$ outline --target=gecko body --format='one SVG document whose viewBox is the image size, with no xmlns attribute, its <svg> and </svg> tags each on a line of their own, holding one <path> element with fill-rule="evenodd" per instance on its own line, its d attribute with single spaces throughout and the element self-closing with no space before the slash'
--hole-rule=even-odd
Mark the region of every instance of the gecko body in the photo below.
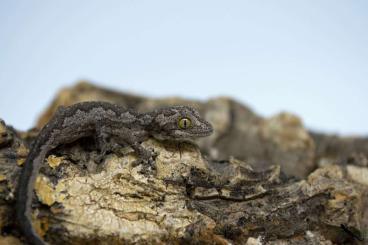
<svg viewBox="0 0 368 245">
<path fill-rule="evenodd" d="M 138 157 L 140 163 L 148 165 L 153 164 L 153 159 L 152 152 L 142 147 L 140 143 L 151 136 L 160 140 L 186 140 L 210 135 L 213 131 L 212 127 L 208 122 L 201 118 L 199 114 L 195 109 L 185 106 L 176 106 L 159 109 L 146 113 L 138 113 L 134 111 L 125 109 L 117 105 L 104 102 L 83 102 L 67 107 L 60 108 L 49 122 L 43 127 L 38 136 L 33 143 L 20 176 L 16 196 L 16 213 L 18 222 L 21 230 L 26 239 L 30 244 L 39 245 L 43 245 L 47 244 L 36 232 L 31 222 L 32 200 L 34 196 L 34 187 L 36 178 L 43 163 L 48 153 L 60 145 L 70 143 L 84 137 L 95 136 L 102 148 L 101 152 L 105 151 L 104 147 L 108 146 L 107 139 L 121 145 L 128 145 L 134 150 Z"/>
</svg>

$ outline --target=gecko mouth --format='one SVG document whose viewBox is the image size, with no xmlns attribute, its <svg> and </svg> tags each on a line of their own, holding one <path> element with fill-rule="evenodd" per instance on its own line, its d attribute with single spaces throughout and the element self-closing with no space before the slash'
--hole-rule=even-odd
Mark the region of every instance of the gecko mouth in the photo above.
<svg viewBox="0 0 368 245">
<path fill-rule="evenodd" d="M 192 135 L 194 135 L 198 137 L 203 137 L 208 136 L 214 131 L 212 130 L 206 130 L 208 131 L 203 131 L 197 132 Z"/>
<path fill-rule="evenodd" d="M 211 135 L 213 132 L 213 128 L 209 126 L 204 129 L 202 127 L 200 130 L 192 131 L 191 134 L 195 137 L 203 137 Z"/>
</svg>

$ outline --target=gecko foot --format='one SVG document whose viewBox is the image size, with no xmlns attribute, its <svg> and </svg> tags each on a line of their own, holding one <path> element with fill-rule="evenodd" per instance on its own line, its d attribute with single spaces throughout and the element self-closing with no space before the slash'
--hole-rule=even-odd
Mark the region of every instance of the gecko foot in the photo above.
<svg viewBox="0 0 368 245">
<path fill-rule="evenodd" d="M 107 142 L 105 143 L 99 147 L 98 155 L 95 158 L 98 163 L 102 162 L 108 154 L 113 153 L 118 156 L 120 157 L 124 156 L 123 152 L 121 150 L 122 146 L 113 142 L 109 142 L 108 144 Z"/>
<path fill-rule="evenodd" d="M 156 164 L 155 160 L 157 156 L 157 153 L 153 152 L 154 153 L 149 152 L 145 157 L 142 157 L 136 160 L 133 164 L 133 166 L 136 166 L 141 165 L 142 167 L 143 168 L 139 171 L 141 174 L 148 175 L 154 174 L 156 170 Z"/>
<path fill-rule="evenodd" d="M 139 173 L 147 176 L 155 174 L 156 172 L 155 164 L 151 164 L 149 165 L 142 165 L 142 169 L 139 172 Z"/>
</svg>

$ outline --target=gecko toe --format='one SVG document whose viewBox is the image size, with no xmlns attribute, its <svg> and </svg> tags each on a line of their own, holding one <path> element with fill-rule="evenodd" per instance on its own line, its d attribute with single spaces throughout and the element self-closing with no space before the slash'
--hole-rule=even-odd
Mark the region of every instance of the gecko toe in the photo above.
<svg viewBox="0 0 368 245">
<path fill-rule="evenodd" d="M 155 160 L 152 158 L 154 157 L 151 157 L 147 159 L 139 159 L 134 162 L 133 163 L 133 167 L 140 165 L 141 165 L 142 169 L 138 172 L 144 175 L 151 175 L 155 173 L 156 171 L 156 167 Z"/>
</svg>

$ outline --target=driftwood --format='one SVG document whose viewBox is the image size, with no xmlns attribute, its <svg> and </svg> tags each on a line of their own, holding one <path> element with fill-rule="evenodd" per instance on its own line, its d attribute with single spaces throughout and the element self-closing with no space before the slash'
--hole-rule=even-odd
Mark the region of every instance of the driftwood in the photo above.
<svg viewBox="0 0 368 245">
<path fill-rule="evenodd" d="M 130 148 L 121 148 L 121 154 L 109 154 L 101 157 L 93 138 L 88 138 L 56 148 L 47 158 L 38 178 L 35 190 L 37 195 L 34 201 L 34 225 L 39 233 L 52 244 L 250 244 L 364 244 L 360 239 L 367 235 L 368 217 L 368 169 L 364 141 L 357 147 L 338 137 L 332 144 L 329 136 L 311 134 L 305 130 L 297 117 L 284 113 L 269 119 L 259 117 L 245 107 L 229 99 L 221 98 L 203 102 L 190 102 L 177 99 L 157 100 L 111 92 L 83 83 L 73 88 L 62 91 L 39 121 L 39 127 L 49 119 L 57 105 L 74 103 L 81 100 L 107 100 L 144 111 L 160 105 L 184 103 L 197 106 L 215 126 L 215 135 L 196 144 L 165 142 L 150 139 L 142 144 L 157 153 L 156 163 L 157 175 L 147 176 L 140 174 L 140 166 L 134 166 L 135 154 Z M 37 128 L 22 134 L 0 121 L 0 224 L 2 233 L 0 244 L 20 244 L 24 242 L 14 219 L 14 194 L 18 177 L 32 141 L 37 134 Z M 338 151 L 343 143 L 349 145 L 351 150 L 339 156 Z M 232 137 L 237 144 L 231 142 Z"/>
</svg>

